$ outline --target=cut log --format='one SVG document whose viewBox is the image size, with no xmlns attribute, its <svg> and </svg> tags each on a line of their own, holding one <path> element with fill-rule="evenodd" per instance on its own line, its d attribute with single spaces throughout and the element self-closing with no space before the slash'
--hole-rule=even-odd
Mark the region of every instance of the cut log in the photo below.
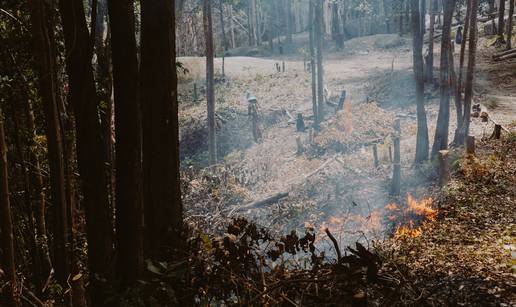
<svg viewBox="0 0 516 307">
<path fill-rule="evenodd" d="M 298 136 L 296 137 L 297 151 L 297 155 L 299 155 L 303 154 L 304 150 L 304 148 L 300 137 Z"/>
<path fill-rule="evenodd" d="M 376 170 L 379 166 L 378 153 L 378 149 L 377 144 L 373 144 L 373 152 L 374 166 Z"/>
<path fill-rule="evenodd" d="M 297 116 L 296 124 L 296 128 L 298 132 L 305 132 L 305 128 L 306 129 L 302 113 L 298 113 Z"/>
<path fill-rule="evenodd" d="M 401 155 L 400 140 L 399 135 L 394 138 L 394 153 L 393 174 L 391 188 L 391 195 L 396 197 L 400 197 L 401 187 Z"/>
<path fill-rule="evenodd" d="M 516 53 L 516 49 L 509 49 L 511 50 L 507 50 L 493 55 L 493 58 L 497 58 L 511 54 L 515 54 Z"/>
<path fill-rule="evenodd" d="M 261 200 L 255 201 L 244 205 L 239 207 L 237 210 L 244 210 L 259 207 L 277 202 L 280 200 L 289 196 L 289 192 L 281 192 L 267 197 Z"/>
<path fill-rule="evenodd" d="M 334 102 L 327 100 L 325 101 L 327 105 L 334 108 L 338 108 L 338 104 Z"/>
<path fill-rule="evenodd" d="M 510 54 L 496 58 L 495 61 L 502 61 L 516 58 L 516 53 L 511 53 L 513 54 Z"/>
<path fill-rule="evenodd" d="M 500 139 L 501 137 L 502 126 L 498 124 L 495 124 L 495 127 L 493 133 L 491 137 L 491 139 Z"/>
<path fill-rule="evenodd" d="M 475 137 L 473 136 L 467 136 L 465 142 L 466 149 L 466 153 L 469 155 L 475 155 Z"/>
<path fill-rule="evenodd" d="M 439 152 L 439 186 L 442 187 L 446 185 L 449 181 L 450 177 L 449 165 L 448 161 L 449 151 L 447 150 L 442 150 L 440 151 Z"/>
</svg>

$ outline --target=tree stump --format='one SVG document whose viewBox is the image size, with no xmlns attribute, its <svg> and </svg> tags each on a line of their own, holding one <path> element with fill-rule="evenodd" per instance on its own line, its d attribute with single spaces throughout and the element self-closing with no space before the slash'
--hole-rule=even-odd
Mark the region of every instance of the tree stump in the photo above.
<svg viewBox="0 0 516 307">
<path fill-rule="evenodd" d="M 286 68 L 285 70 L 285 63 L 283 60 L 282 65 L 282 72 L 285 72 Z"/>
<path fill-rule="evenodd" d="M 373 152 L 374 166 L 376 170 L 379 166 L 378 153 L 378 149 L 377 144 L 373 144 Z"/>
<path fill-rule="evenodd" d="M 299 155 L 303 154 L 304 150 L 303 144 L 300 137 L 298 136 L 296 137 L 297 151 L 297 155 Z"/>
<path fill-rule="evenodd" d="M 438 157 L 439 161 L 439 186 L 442 187 L 446 185 L 449 181 L 450 177 L 449 162 L 448 164 L 449 151 L 447 150 L 441 150 Z"/>
<path fill-rule="evenodd" d="M 194 81 L 193 88 L 193 100 L 196 101 L 198 100 L 197 85 Z"/>
<path fill-rule="evenodd" d="M 502 126 L 498 124 L 495 124 L 495 127 L 493 133 L 491 137 L 491 139 L 500 139 L 501 137 Z"/>
<path fill-rule="evenodd" d="M 466 149 L 466 153 L 469 155 L 475 155 L 475 137 L 473 136 L 467 136 L 465 142 Z"/>
<path fill-rule="evenodd" d="M 394 196 L 398 197 L 400 196 L 401 184 L 401 158 L 400 139 L 397 135 L 394 139 L 394 156 L 393 171 L 393 175 L 391 187 L 391 195 Z"/>
<path fill-rule="evenodd" d="M 296 127 L 298 132 L 304 132 L 306 129 L 302 113 L 298 113 L 297 116 L 296 123 Z"/>
<path fill-rule="evenodd" d="M 347 93 L 346 90 L 343 90 L 339 99 L 337 110 L 338 111 L 343 110 L 346 97 Z"/>
</svg>

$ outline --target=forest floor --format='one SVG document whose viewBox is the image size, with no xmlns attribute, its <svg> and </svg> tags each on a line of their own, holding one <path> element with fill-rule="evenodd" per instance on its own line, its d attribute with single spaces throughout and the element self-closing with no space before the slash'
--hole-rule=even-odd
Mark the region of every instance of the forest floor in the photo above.
<svg viewBox="0 0 516 307">
<path fill-rule="evenodd" d="M 342 89 L 347 91 L 346 107 L 338 113 L 326 105 L 326 116 L 320 132 L 311 139 L 308 132 L 297 132 L 292 118 L 302 113 L 308 126 L 312 123 L 310 74 L 303 65 L 303 49 L 293 56 L 261 58 L 236 56 L 225 59 L 225 77 L 220 74 L 221 60 L 216 60 L 216 92 L 219 165 L 207 168 L 203 166 L 207 152 L 203 80 L 204 60 L 197 58 L 179 58 L 190 72 L 180 77 L 180 118 L 184 198 L 187 220 L 209 233 L 222 232 L 228 220 L 237 216 L 243 216 L 279 234 L 311 227 L 320 230 L 319 248 L 333 254 L 333 246 L 325 240 L 324 228 L 329 228 L 342 247 L 357 241 L 378 248 L 425 291 L 420 293 L 427 301 L 481 304 L 483 299 L 491 302 L 509 304 L 516 302 L 509 294 L 516 289 L 516 236 L 514 207 L 516 200 L 514 174 L 506 171 L 516 169 L 515 142 L 511 141 L 501 144 L 488 141 L 494 123 L 473 119 L 471 131 L 479 141 L 478 158 L 467 160 L 460 152 L 452 153 L 453 179 L 445 190 L 435 188 L 435 166 L 430 163 L 419 168 L 413 168 L 416 127 L 412 58 L 409 40 L 395 35 L 377 35 L 346 41 L 345 51 L 332 51 L 325 55 L 324 72 L 329 101 L 337 101 Z M 515 75 L 516 62 L 495 63 L 489 58 L 494 49 L 486 47 L 489 39 L 481 39 L 476 86 L 476 101 L 487 107 L 490 116 L 509 130 L 516 128 Z M 424 225 L 390 238 L 386 234 L 394 232 L 389 204 L 406 207 L 405 195 L 412 195 L 417 203 L 432 199 L 430 206 L 439 213 L 436 222 L 426 216 Z M 401 121 L 402 169 L 402 199 L 394 199 L 389 196 L 389 184 L 392 171 L 388 150 L 392 143 L 393 123 L 398 117 Z M 246 91 L 258 98 L 264 138 L 259 143 L 254 143 L 247 114 Z M 437 88 L 431 86 L 425 91 L 430 140 L 432 144 L 439 102 Z M 244 205 L 281 192 L 289 193 L 287 197 L 272 205 L 249 207 Z M 380 166 L 374 167 L 372 143 L 378 143 Z M 452 108 L 450 127 L 450 140 L 453 136 L 456 125 Z M 298 155 L 296 137 L 303 141 L 304 153 Z M 274 64 L 285 62 L 286 72 L 277 72 Z M 197 101 L 193 99 L 193 83 L 198 86 Z"/>
</svg>

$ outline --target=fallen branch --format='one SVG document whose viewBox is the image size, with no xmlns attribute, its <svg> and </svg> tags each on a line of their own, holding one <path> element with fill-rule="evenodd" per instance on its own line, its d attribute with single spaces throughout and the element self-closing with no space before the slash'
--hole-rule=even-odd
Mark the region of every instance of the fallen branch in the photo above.
<svg viewBox="0 0 516 307">
<path fill-rule="evenodd" d="M 338 245 L 338 243 L 334 236 L 331 233 L 327 227 L 325 230 L 325 231 L 328 236 L 333 243 L 337 254 L 337 261 L 338 261 L 342 258 L 340 249 Z"/>
<path fill-rule="evenodd" d="M 259 207 L 273 203 L 274 203 L 288 196 L 290 192 L 281 192 L 276 194 L 275 194 L 264 199 L 252 202 L 245 205 L 234 208 L 229 214 L 228 216 L 231 216 L 234 211 L 250 209 L 252 208 Z"/>
</svg>

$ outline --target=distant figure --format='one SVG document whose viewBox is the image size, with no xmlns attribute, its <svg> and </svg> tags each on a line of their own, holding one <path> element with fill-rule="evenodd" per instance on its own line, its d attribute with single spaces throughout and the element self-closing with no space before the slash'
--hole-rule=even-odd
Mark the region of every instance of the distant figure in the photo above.
<svg viewBox="0 0 516 307">
<path fill-rule="evenodd" d="M 462 26 L 459 26 L 457 31 L 455 39 L 455 43 L 458 45 L 462 44 L 463 37 L 462 32 L 462 28 L 463 30 Z"/>
</svg>

